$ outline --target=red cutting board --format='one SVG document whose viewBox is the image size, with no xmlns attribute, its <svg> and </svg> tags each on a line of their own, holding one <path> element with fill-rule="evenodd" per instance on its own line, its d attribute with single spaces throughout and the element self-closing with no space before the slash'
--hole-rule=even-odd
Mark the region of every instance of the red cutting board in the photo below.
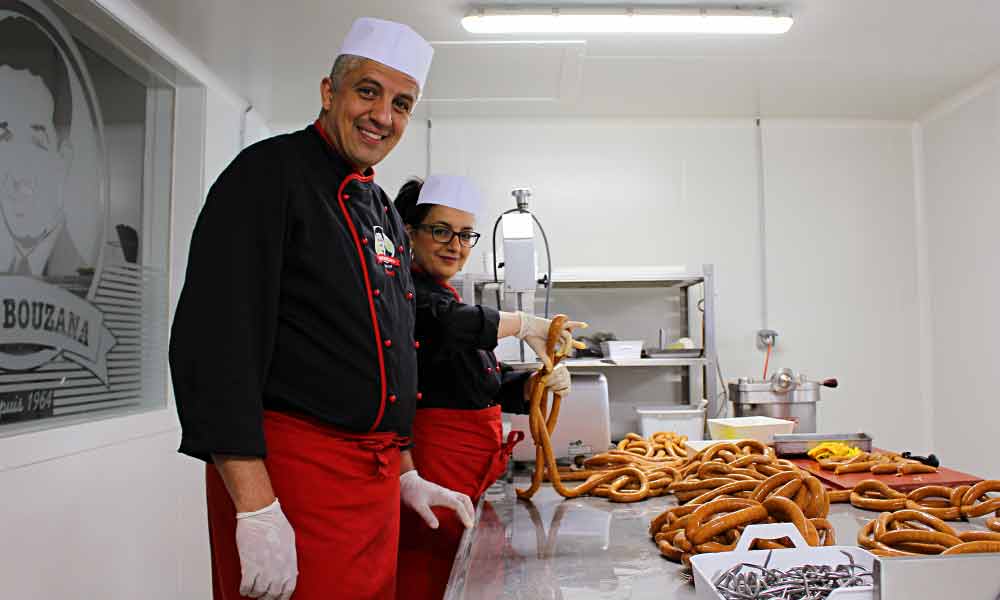
<svg viewBox="0 0 1000 600">
<path fill-rule="evenodd" d="M 893 475 L 876 475 L 869 472 L 853 473 L 837 475 L 831 470 L 823 470 L 818 463 L 810 458 L 790 458 L 791 462 L 814 475 L 833 489 L 851 489 L 864 480 L 873 479 L 883 482 L 891 488 L 902 492 L 906 492 L 928 485 L 942 485 L 950 487 L 976 483 L 983 480 L 983 478 L 939 466 L 937 473 L 929 473 L 897 476 Z"/>
</svg>

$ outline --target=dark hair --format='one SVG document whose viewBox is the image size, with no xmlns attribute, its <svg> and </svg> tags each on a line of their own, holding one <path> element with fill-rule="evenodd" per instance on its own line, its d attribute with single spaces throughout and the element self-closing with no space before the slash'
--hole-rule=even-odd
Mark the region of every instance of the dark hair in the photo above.
<svg viewBox="0 0 1000 600">
<path fill-rule="evenodd" d="M 34 22 L 22 17 L 8 17 L 0 21 L 0 65 L 5 65 L 15 70 L 26 70 L 42 79 L 44 84 L 52 95 L 54 104 L 53 121 L 60 142 L 68 136 L 72 122 L 73 106 L 69 75 L 66 63 L 54 41 L 50 38 Z"/>
<path fill-rule="evenodd" d="M 432 204 L 417 204 L 418 198 L 423 185 L 423 181 L 417 177 L 413 177 L 405 182 L 397 194 L 394 204 L 405 224 L 414 226 L 422 223 L 434 205 Z"/>
</svg>

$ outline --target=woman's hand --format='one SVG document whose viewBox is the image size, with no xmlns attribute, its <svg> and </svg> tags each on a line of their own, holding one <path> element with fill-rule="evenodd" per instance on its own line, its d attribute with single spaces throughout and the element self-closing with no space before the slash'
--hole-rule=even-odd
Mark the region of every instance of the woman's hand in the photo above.
<svg viewBox="0 0 1000 600">
<path fill-rule="evenodd" d="M 552 372 L 547 375 L 545 383 L 546 388 L 553 393 L 565 397 L 571 392 L 571 378 L 569 370 L 565 365 L 560 363 L 553 368 Z"/>
<path fill-rule="evenodd" d="M 553 367 L 547 356 L 546 346 L 551 320 L 519 311 L 517 313 L 521 321 L 519 330 L 515 337 L 526 342 L 546 365 L 546 371 L 551 371 Z M 560 335 L 560 348 L 567 349 L 572 343 L 572 331 L 577 328 L 586 328 L 586 323 L 567 320 Z"/>
</svg>

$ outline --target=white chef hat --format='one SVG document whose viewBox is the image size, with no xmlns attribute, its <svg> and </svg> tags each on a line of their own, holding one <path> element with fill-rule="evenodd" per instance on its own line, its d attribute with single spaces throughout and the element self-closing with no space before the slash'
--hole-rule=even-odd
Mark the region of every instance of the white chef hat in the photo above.
<svg viewBox="0 0 1000 600">
<path fill-rule="evenodd" d="M 415 78 L 422 92 L 430 66 L 434 50 L 428 42 L 407 25 L 380 19 L 363 17 L 355 20 L 343 43 L 339 53 L 359 56 L 373 60 Z"/>
<path fill-rule="evenodd" d="M 446 206 L 473 214 L 478 218 L 482 210 L 482 197 L 475 183 L 470 179 L 465 177 L 448 175 L 431 175 L 425 181 L 418 196 L 417 205 L 424 204 L 434 204 Z"/>
</svg>

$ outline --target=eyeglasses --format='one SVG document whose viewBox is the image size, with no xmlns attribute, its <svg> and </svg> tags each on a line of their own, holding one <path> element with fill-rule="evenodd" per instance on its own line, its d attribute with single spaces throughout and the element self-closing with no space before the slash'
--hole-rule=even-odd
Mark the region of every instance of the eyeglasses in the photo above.
<svg viewBox="0 0 1000 600">
<path fill-rule="evenodd" d="M 458 237 L 461 245 L 468 248 L 474 247 L 478 242 L 481 236 L 481 233 L 470 231 L 454 231 L 447 226 L 426 224 L 420 224 L 413 227 L 417 229 L 429 230 L 434 241 L 443 244 L 450 244 L 454 237 Z"/>
</svg>

